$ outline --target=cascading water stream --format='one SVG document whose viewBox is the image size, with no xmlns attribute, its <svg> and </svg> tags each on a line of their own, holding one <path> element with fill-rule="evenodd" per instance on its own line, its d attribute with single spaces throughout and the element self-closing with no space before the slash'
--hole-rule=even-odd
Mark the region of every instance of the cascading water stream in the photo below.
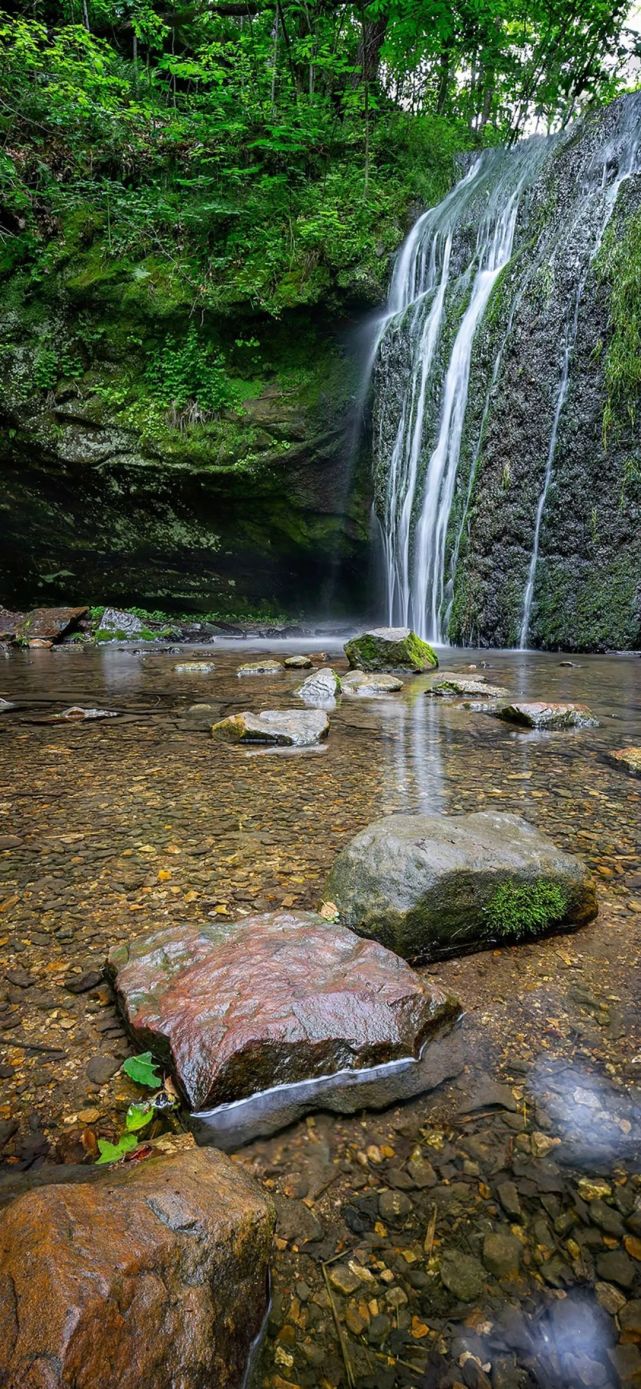
<svg viewBox="0 0 641 1389">
<path fill-rule="evenodd" d="M 440 205 L 421 215 L 398 254 L 385 313 L 379 319 L 367 372 L 375 380 L 374 449 L 376 505 L 386 572 L 387 622 L 412 627 L 421 635 L 438 643 L 446 642 L 452 620 L 464 534 L 470 534 L 478 476 L 485 459 L 485 434 L 493 399 L 515 368 L 511 351 L 539 294 L 558 295 L 561 309 L 549 346 L 551 363 L 558 359 L 558 377 L 550 392 L 550 418 L 540 455 L 531 462 L 543 472 L 532 520 L 531 547 L 515 624 L 523 647 L 530 631 L 543 524 L 571 377 L 585 287 L 624 182 L 639 168 L 641 100 L 629 97 L 612 120 L 607 143 L 593 142 L 576 183 L 556 185 L 556 157 L 571 149 L 576 131 L 528 140 L 510 150 L 485 151 Z M 475 350 L 491 302 L 498 332 L 490 324 L 481 341 L 493 344 L 490 358 Z M 493 299 L 494 288 L 509 265 L 508 298 Z M 514 578 L 519 582 L 521 533 L 509 537 L 517 563 Z M 470 395 L 470 379 L 482 393 L 480 402 Z M 493 436 L 490 456 L 496 461 L 498 440 Z M 461 458 L 465 459 L 464 483 L 458 482 Z"/>
<path fill-rule="evenodd" d="M 388 336 L 404 334 L 409 365 L 407 385 L 403 392 L 386 472 L 383 535 L 387 583 L 388 622 L 413 626 L 420 634 L 437 641 L 443 640 L 441 613 L 443 603 L 446 540 L 460 454 L 474 338 L 497 279 L 510 258 L 522 190 L 533 177 L 543 155 L 546 141 L 527 141 L 516 154 L 492 150 L 477 160 L 445 200 L 420 218 L 398 256 L 390 291 L 388 309 L 380 324 L 373 356 L 381 356 Z M 448 319 L 467 300 L 451 350 L 444 381 L 441 376 Z M 436 441 L 425 467 L 428 400 L 431 408 L 440 395 Z M 381 433 L 378 449 L 381 456 L 385 451 Z M 472 223 L 478 209 L 476 235 Z M 453 252 L 458 263 L 452 274 Z"/>
</svg>

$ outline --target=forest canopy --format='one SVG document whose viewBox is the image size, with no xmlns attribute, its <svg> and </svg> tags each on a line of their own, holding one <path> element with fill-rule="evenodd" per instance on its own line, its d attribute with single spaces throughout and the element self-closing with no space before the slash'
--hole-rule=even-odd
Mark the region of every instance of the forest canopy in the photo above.
<svg viewBox="0 0 641 1389">
<path fill-rule="evenodd" d="M 102 256 L 166 264 L 194 302 L 223 312 L 242 299 L 272 313 L 347 285 L 375 298 L 381 281 L 381 259 L 403 236 L 410 207 L 441 197 L 451 179 L 453 154 L 474 145 L 513 140 L 525 132 L 566 124 L 585 104 L 611 100 L 628 72 L 637 36 L 626 27 L 628 0 L 376 0 L 356 4 L 325 0 L 24 0 L 0 15 L 1 76 L 0 81 L 0 269 L 26 268 L 41 280 L 65 253 L 99 242 Z"/>
</svg>

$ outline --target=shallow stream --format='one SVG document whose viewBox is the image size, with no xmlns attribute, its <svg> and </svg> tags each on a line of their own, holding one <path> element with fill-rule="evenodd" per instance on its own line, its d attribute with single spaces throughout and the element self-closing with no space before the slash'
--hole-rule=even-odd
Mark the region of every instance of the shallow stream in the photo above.
<svg viewBox="0 0 641 1389">
<path fill-rule="evenodd" d="M 237 642 L 206 649 L 216 668 L 210 675 L 179 674 L 173 667 L 195 651 L 65 647 L 0 656 L 0 693 L 19 707 L 0 718 L 0 939 L 5 977 L 0 984 L 0 1138 L 4 1162 L 18 1171 L 49 1155 L 68 1160 L 82 1156 L 81 1135 L 89 1127 L 108 1135 L 130 1091 L 116 1069 L 129 1049 L 106 986 L 74 995 L 67 984 L 101 966 L 109 946 L 167 922 L 274 909 L 318 907 L 326 874 L 339 847 L 369 821 L 397 811 L 463 812 L 492 807 L 522 814 L 588 863 L 598 880 L 598 919 L 579 933 L 442 962 L 426 972 L 460 996 L 465 1016 L 451 1038 L 452 1078 L 427 1094 L 380 1113 L 312 1116 L 242 1149 L 237 1156 L 273 1191 L 279 1212 L 272 1316 L 255 1378 L 255 1386 L 471 1386 L 507 1389 L 630 1384 L 641 1370 L 641 1218 L 636 1216 L 641 1130 L 641 1030 L 638 1004 L 641 909 L 641 783 L 604 761 L 605 751 L 641 742 L 641 664 L 635 656 L 577 656 L 569 668 L 558 654 L 456 651 L 442 653 L 442 668 L 477 672 L 525 697 L 586 702 L 601 721 L 599 729 L 551 734 L 522 732 L 424 693 L 428 678 L 408 678 L 400 695 L 377 700 L 344 700 L 332 714 L 327 747 L 304 753 L 249 751 L 220 747 L 181 717 L 190 703 L 212 701 L 225 711 L 295 706 L 301 672 L 239 679 L 236 668 L 253 655 L 321 649 L 308 641 Z M 51 723 L 50 716 L 73 703 L 119 711 L 120 717 L 93 723 Z M 344 670 L 342 651 L 323 636 L 327 661 Z M 518 1241 L 493 1255 L 486 1236 L 496 1234 Z M 597 1177 L 607 1193 L 589 1194 Z"/>
</svg>

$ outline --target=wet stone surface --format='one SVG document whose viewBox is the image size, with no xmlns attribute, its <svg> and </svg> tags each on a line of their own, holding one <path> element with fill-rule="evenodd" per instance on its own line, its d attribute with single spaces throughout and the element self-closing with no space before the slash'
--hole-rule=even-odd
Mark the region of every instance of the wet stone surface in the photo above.
<svg viewBox="0 0 641 1389">
<path fill-rule="evenodd" d="M 398 1389 L 479 1386 L 483 1389 L 611 1389 L 635 1383 L 641 1369 L 641 1188 L 639 1184 L 641 1043 L 638 1001 L 641 905 L 639 846 L 641 783 L 606 761 L 607 752 L 641 744 L 638 658 L 582 657 L 580 667 L 560 667 L 559 656 L 447 653 L 448 670 L 487 660 L 486 679 L 526 701 L 586 703 L 600 722 L 596 730 L 530 731 L 472 716 L 455 701 L 425 699 L 429 677 L 407 677 L 394 699 L 338 703 L 326 752 L 256 751 L 220 746 L 182 715 L 195 702 L 214 702 L 224 715 L 265 706 L 265 682 L 237 680 L 241 662 L 313 649 L 308 638 L 299 645 L 200 650 L 193 659 L 215 662 L 212 674 L 176 674 L 171 653 L 59 648 L 15 652 L 3 663 L 1 695 L 18 706 L 1 717 L 2 783 L 0 790 L 0 1146 L 6 1173 L 36 1172 L 46 1162 L 87 1160 L 93 1136 L 115 1138 L 134 1088 L 115 1068 L 131 1049 L 100 969 L 109 948 L 160 928 L 278 909 L 315 909 L 334 856 L 360 828 L 384 815 L 499 809 L 522 815 L 584 861 L 598 881 L 599 917 L 576 934 L 465 956 L 425 969 L 424 976 L 460 997 L 466 1013 L 457 1033 L 457 1074 L 430 1093 L 377 1113 L 309 1115 L 284 1132 L 241 1148 L 234 1160 L 256 1175 L 277 1204 L 272 1313 L 252 1388 Z M 44 722 L 71 705 L 119 710 L 118 720 Z M 291 669 L 269 685 L 270 706 L 290 709 L 301 674 Z M 323 661 L 346 673 L 339 651 L 323 637 Z M 471 1275 L 464 1288 L 450 1286 L 455 1265 Z"/>
</svg>

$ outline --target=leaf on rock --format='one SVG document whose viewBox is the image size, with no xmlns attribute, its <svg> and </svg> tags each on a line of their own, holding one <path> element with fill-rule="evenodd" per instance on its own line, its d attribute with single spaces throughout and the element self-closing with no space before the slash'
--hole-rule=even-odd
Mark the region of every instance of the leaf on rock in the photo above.
<svg viewBox="0 0 641 1389">
<path fill-rule="evenodd" d="M 104 1139 L 98 1139 L 98 1146 L 100 1154 L 97 1160 L 97 1164 L 105 1164 L 117 1162 L 128 1152 L 137 1147 L 138 1141 L 134 1133 L 125 1133 L 120 1138 L 116 1144 L 114 1144 Z"/>
</svg>

